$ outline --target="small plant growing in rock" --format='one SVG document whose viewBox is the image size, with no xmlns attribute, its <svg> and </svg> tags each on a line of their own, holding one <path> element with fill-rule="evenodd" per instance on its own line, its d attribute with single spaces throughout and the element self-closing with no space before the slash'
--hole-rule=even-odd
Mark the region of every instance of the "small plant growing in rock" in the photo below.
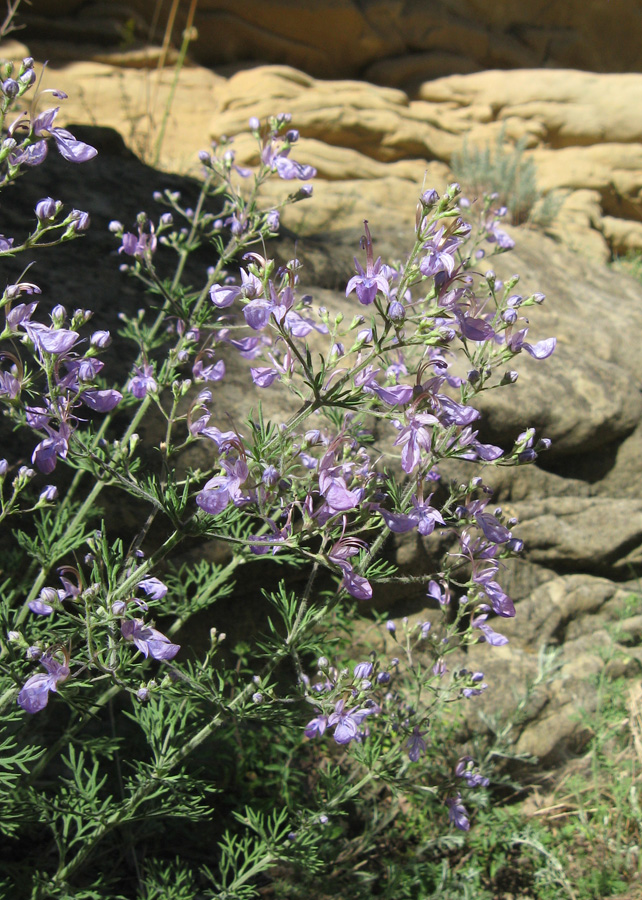
<svg viewBox="0 0 642 900">
<path fill-rule="evenodd" d="M 3 533 L 4 579 L 0 587 L 0 718 L 3 855 L 0 886 L 17 897 L 254 897 L 269 880 L 283 878 L 291 895 L 306 877 L 335 878 L 336 845 L 344 841 L 343 894 L 353 896 L 400 796 L 412 794 L 440 815 L 444 832 L 469 830 L 474 798 L 489 781 L 475 759 L 458 751 L 449 711 L 488 690 L 482 672 L 456 662 L 456 653 L 480 643 L 502 646 L 501 621 L 516 612 L 500 581 L 505 561 L 522 552 L 515 521 L 494 504 L 481 476 L 485 466 L 528 464 L 549 444 L 529 427 L 506 449 L 483 441 L 474 399 L 482 391 L 515 383 L 514 361 L 523 351 L 540 360 L 554 352 L 554 338 L 530 343 L 525 312 L 545 298 L 517 293 L 518 275 L 503 282 L 480 261 L 513 246 L 489 200 L 473 225 L 462 216 L 459 184 L 420 196 L 407 259 L 400 266 L 382 262 L 366 221 L 361 253 L 339 309 L 318 308 L 300 289 L 301 265 L 296 258 L 279 267 L 263 247 L 279 229 L 281 209 L 261 207 L 259 190 L 269 177 L 293 185 L 283 205 L 310 198 L 314 168 L 292 158 L 299 137 L 287 114 L 248 123 L 261 151 L 256 171 L 239 165 L 229 142 L 202 152 L 203 180 L 197 203 L 188 207 L 177 192 L 157 192 L 161 214 L 140 213 L 135 223 L 111 222 L 123 270 L 146 287 L 148 308 L 119 314 L 120 339 L 136 347 L 135 363 L 111 369 L 100 357 L 113 339 L 107 330 L 91 330 L 91 310 L 49 303 L 37 284 L 22 279 L 4 289 L 0 397 L 7 420 L 30 438 L 30 458 L 0 460 L 0 519 L 16 523 Z M 3 186 L 42 163 L 52 145 L 71 163 L 83 163 L 97 152 L 57 125 L 55 108 L 10 122 L 0 150 L 0 179 Z M 89 216 L 46 196 L 34 208 L 34 230 L 24 238 L 1 237 L 0 255 L 74 239 L 89 227 Z M 412 533 L 443 548 L 434 569 L 409 578 L 381 555 L 390 536 Z M 369 603 L 390 586 L 411 583 L 425 592 L 427 612 L 419 622 L 373 619 Z M 262 620 L 228 650 L 219 612 L 235 589 L 235 603 L 262 602 Z M 33 59 L 3 70 L 0 124 L 35 81 Z M 241 370 L 252 402 L 248 416 L 225 414 L 226 366 Z M 201 247 L 209 248 L 211 264 L 196 287 L 185 280 L 186 260 Z M 290 416 L 270 421 L 260 395 L 289 391 Z M 109 496 L 139 517 L 134 531 L 100 511 Z M 368 847 L 355 840 L 355 808 L 374 816 Z M 368 644 L 355 659 L 354 627 L 359 620 L 371 623 Z M 470 477 L 452 483 L 445 472 L 451 459 L 470 465 Z M 163 432 L 151 450 L 142 434 L 160 420 Z M 226 548 L 215 562 L 207 557 L 210 541 Z M 169 278 L 158 261 L 176 261 Z"/>
<path fill-rule="evenodd" d="M 557 216 L 565 198 L 563 193 L 542 194 L 537 184 L 537 172 L 535 162 L 530 158 L 525 157 L 526 139 L 521 137 L 511 149 L 507 148 L 505 131 L 502 127 L 493 149 L 487 144 L 483 147 L 473 147 L 465 139 L 460 150 L 451 158 L 451 168 L 456 177 L 464 186 L 465 191 L 473 198 L 494 194 L 497 206 L 507 208 L 513 225 L 530 222 L 542 228 L 550 227 Z"/>
</svg>

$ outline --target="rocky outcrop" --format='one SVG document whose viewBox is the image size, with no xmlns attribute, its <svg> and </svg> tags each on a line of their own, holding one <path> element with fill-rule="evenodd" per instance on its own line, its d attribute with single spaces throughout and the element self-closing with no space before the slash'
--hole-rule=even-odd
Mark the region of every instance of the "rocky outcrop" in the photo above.
<svg viewBox="0 0 642 900">
<path fill-rule="evenodd" d="M 195 22 L 199 37 L 190 50 L 196 60 L 208 66 L 254 62 L 286 63 L 322 78 L 355 77 L 409 89 L 437 76 L 494 68 L 564 67 L 609 72 L 642 71 L 638 36 L 642 27 L 642 10 L 634 0 L 596 0 L 588 4 L 573 0 L 558 4 L 542 0 L 499 0 L 490 4 L 474 0 L 405 0 L 393 4 L 382 0 L 276 0 L 266 3 L 261 0 L 198 0 Z M 50 41 L 54 36 L 71 51 L 83 41 L 94 54 L 136 38 L 146 41 L 163 39 L 167 10 L 154 22 L 154 5 L 145 0 L 35 0 L 23 11 L 30 40 Z M 174 42 L 179 45 L 190 4 L 180 3 L 174 31 Z"/>
<path fill-rule="evenodd" d="M 628 112 L 638 107 L 642 93 L 642 75 L 600 75 L 569 71 L 488 72 L 444 78 L 422 84 L 416 101 L 400 90 L 354 81 L 323 81 L 286 66 L 266 66 L 244 70 L 228 78 L 198 66 L 185 69 L 172 96 L 173 71 L 121 67 L 94 62 L 79 62 L 47 69 L 44 84 L 63 88 L 71 95 L 60 113 L 65 122 L 103 123 L 117 129 L 136 153 L 168 170 L 197 173 L 196 153 L 224 135 L 232 137 L 239 161 L 256 160 L 257 147 L 247 128 L 248 118 L 288 110 L 302 137 L 296 153 L 318 169 L 314 205 L 299 204 L 286 214 L 286 224 L 303 235 L 358 227 L 366 217 L 382 232 L 403 232 L 411 223 L 418 184 L 441 185 L 452 179 L 452 158 L 465 147 L 493 147 L 502 133 L 509 147 L 522 138 L 528 146 L 524 156 L 535 161 L 539 188 L 562 202 L 557 218 L 547 229 L 556 239 L 585 257 L 604 261 L 642 246 L 642 124 Z M 28 48 L 14 44 L 10 54 L 16 59 Z M 457 173 L 465 187 L 465 172 Z"/>
</svg>

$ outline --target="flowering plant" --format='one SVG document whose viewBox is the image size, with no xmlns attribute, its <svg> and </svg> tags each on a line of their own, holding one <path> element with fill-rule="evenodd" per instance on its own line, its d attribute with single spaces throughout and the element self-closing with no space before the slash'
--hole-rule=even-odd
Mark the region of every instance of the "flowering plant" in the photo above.
<svg viewBox="0 0 642 900">
<path fill-rule="evenodd" d="M 483 258 L 513 246 L 489 198 L 472 226 L 458 185 L 420 195 L 410 253 L 403 264 L 382 263 L 366 221 L 360 260 L 336 311 L 318 307 L 298 289 L 302 266 L 296 258 L 279 267 L 263 247 L 279 229 L 281 208 L 262 208 L 260 190 L 269 177 L 300 183 L 282 205 L 309 198 L 315 170 L 289 156 L 299 137 L 287 114 L 248 124 L 257 142 L 258 168 L 239 166 L 230 141 L 201 154 L 204 179 L 194 208 L 170 190 L 154 196 L 166 209 L 157 219 L 141 211 L 134 227 L 112 221 L 122 269 L 145 286 L 149 309 L 120 313 L 120 340 L 133 342 L 137 356 L 119 385 L 100 355 L 113 341 L 110 332 L 88 328 L 92 311 L 47 305 L 37 284 L 20 280 L 4 289 L 0 398 L 8 420 L 30 437 L 30 459 L 0 461 L 0 517 L 18 524 L 3 536 L 6 573 L 0 595 L 0 722 L 5 757 L 0 765 L 7 857 L 0 884 L 20 883 L 28 897 L 186 896 L 249 897 L 280 867 L 314 874 L 322 869 L 328 830 L 361 798 L 417 792 L 439 804 L 457 830 L 470 828 L 466 797 L 489 783 L 470 756 L 435 742 L 446 710 L 487 690 L 482 673 L 452 662 L 463 647 L 507 642 L 495 625 L 516 612 L 500 581 L 504 562 L 522 551 L 514 520 L 494 506 L 480 473 L 484 467 L 531 463 L 549 444 L 528 428 L 506 449 L 482 440 L 474 398 L 482 391 L 514 383 L 513 360 L 523 351 L 540 360 L 554 352 L 554 338 L 530 344 L 524 311 L 545 298 L 516 294 L 517 276 L 504 283 L 491 271 L 479 273 Z M 83 163 L 97 152 L 54 124 L 57 108 L 32 117 L 22 112 L 8 128 L 0 153 L 2 185 L 43 161 L 52 142 L 69 163 Z M 36 204 L 34 231 L 21 243 L 3 236 L 1 254 L 78 238 L 89 225 L 89 216 L 48 197 Z M 218 611 L 233 592 L 237 603 L 253 603 L 237 580 L 242 573 L 279 571 L 285 572 L 261 591 L 263 624 L 248 628 L 234 648 L 214 626 L 234 619 Z M 167 864 L 167 851 L 153 852 L 168 818 L 188 845 L 198 821 L 218 849 L 194 862 L 188 852 Z M 424 593 L 426 614 L 418 623 L 387 621 L 373 612 L 396 584 Z M 435 568 L 410 577 L 381 553 L 412 533 L 434 553 Z M 227 367 L 239 368 L 255 397 L 243 423 L 224 415 Z M 29 58 L 17 72 L 3 70 L 1 122 L 36 79 Z M 185 262 L 204 245 L 216 258 L 197 289 L 185 282 Z M 268 421 L 261 398 L 282 391 L 294 398 L 293 411 L 283 420 Z M 113 496 L 140 518 L 129 534 L 97 505 Z M 151 453 L 140 433 L 160 422 L 163 434 Z M 376 636 L 361 644 L 354 629 L 356 621 L 370 622 Z M 239 783 L 252 766 L 262 771 L 258 789 Z M 174 253 L 174 276 L 164 277 L 157 261 Z M 306 786 L 292 769 L 293 759 L 314 776 Z M 448 475 L 453 464 L 471 468 L 465 480 Z M 211 546 L 225 547 L 212 562 Z"/>
</svg>

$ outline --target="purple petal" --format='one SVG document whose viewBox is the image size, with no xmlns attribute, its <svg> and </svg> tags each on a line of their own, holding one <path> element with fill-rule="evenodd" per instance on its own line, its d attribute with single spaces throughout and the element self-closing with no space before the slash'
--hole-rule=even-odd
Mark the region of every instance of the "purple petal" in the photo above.
<svg viewBox="0 0 642 900">
<path fill-rule="evenodd" d="M 91 409 L 98 412 L 108 412 L 114 409 L 122 399 L 122 394 L 116 390 L 87 390 L 82 393 L 80 397 L 83 403 Z"/>
<path fill-rule="evenodd" d="M 29 602 L 28 606 L 31 612 L 37 615 L 48 616 L 53 613 L 53 608 L 50 604 L 38 599 L 36 599 Z"/>
<path fill-rule="evenodd" d="M 229 493 L 225 484 L 218 484 L 208 488 L 209 482 L 197 496 L 196 501 L 197 505 L 207 513 L 211 515 L 217 515 L 225 509 L 230 501 Z"/>
<path fill-rule="evenodd" d="M 38 323 L 34 323 L 25 321 L 23 325 L 29 337 L 37 347 L 46 352 L 57 354 L 68 352 L 74 345 L 79 338 L 78 332 L 62 329 L 52 329 Z"/>
<path fill-rule="evenodd" d="M 235 285 L 226 285 L 214 284 L 210 289 L 210 298 L 213 304 L 219 308 L 225 308 L 231 306 L 234 302 L 242 293 L 241 288 Z"/>
<path fill-rule="evenodd" d="M 260 331 L 268 324 L 272 310 L 271 304 L 264 300 L 253 300 L 243 310 L 243 314 L 247 324 L 254 330 Z"/>
<path fill-rule="evenodd" d="M 286 157 L 281 156 L 276 159 L 276 170 L 279 177 L 285 180 L 289 180 L 298 179 L 306 181 L 316 176 L 317 170 L 313 167 L 308 165 L 304 165 L 297 162 Z"/>
<path fill-rule="evenodd" d="M 12 153 L 9 158 L 12 165 L 24 165 L 32 167 L 40 165 L 46 158 L 48 151 L 48 146 L 46 140 L 42 140 L 30 145 L 21 151 Z"/>
<path fill-rule="evenodd" d="M 155 577 L 144 578 L 139 584 L 138 587 L 142 589 L 151 599 L 158 600 L 162 599 L 167 594 L 168 590 L 167 586 Z"/>
<path fill-rule="evenodd" d="M 531 356 L 537 359 L 544 359 L 552 355 L 556 346 L 556 338 L 551 338 L 540 341 L 534 345 L 525 342 L 523 345 L 523 349 L 527 351 Z"/>
<path fill-rule="evenodd" d="M 489 624 L 481 623 L 476 626 L 482 633 L 487 643 L 493 646 L 501 646 L 506 644 L 509 642 L 507 637 L 493 630 Z"/>
<path fill-rule="evenodd" d="M 350 715 L 346 715 L 341 717 L 340 721 L 336 725 L 333 737 L 336 742 L 341 745 L 348 743 L 356 737 L 358 733 L 358 728 L 356 723 Z"/>
<path fill-rule="evenodd" d="M 494 337 L 495 333 L 492 328 L 484 319 L 474 318 L 468 316 L 464 316 L 461 320 L 460 324 L 462 336 L 470 340 L 477 342 L 482 342 Z"/>
<path fill-rule="evenodd" d="M 344 570 L 344 576 L 342 580 L 341 585 L 349 594 L 357 599 L 364 600 L 368 600 L 372 598 L 373 593 L 371 585 L 365 577 L 355 574 L 350 566 L 349 570 Z"/>
<path fill-rule="evenodd" d="M 93 158 L 97 155 L 98 151 L 92 146 L 76 139 L 67 129 L 55 128 L 52 133 L 56 142 L 60 154 L 67 160 L 71 162 L 78 163 L 85 162 Z"/>
<path fill-rule="evenodd" d="M 409 385 L 398 385 L 387 387 L 381 387 L 372 385 L 373 392 L 384 401 L 390 405 L 400 405 L 407 404 L 412 399 L 413 393 L 413 387 Z"/>
<path fill-rule="evenodd" d="M 478 524 L 487 539 L 493 543 L 499 544 L 507 542 L 511 538 L 511 533 L 506 527 L 501 524 L 495 516 L 487 513 L 478 513 L 475 518 Z"/>
<path fill-rule="evenodd" d="M 49 692 L 52 688 L 52 680 L 50 675 L 41 674 L 37 674 L 28 679 L 18 695 L 17 702 L 27 713 L 34 714 L 47 707 Z"/>
<path fill-rule="evenodd" d="M 393 533 L 405 533 L 411 530 L 417 526 L 417 520 L 407 515 L 392 512 L 382 509 L 378 510 L 389 528 Z"/>
<path fill-rule="evenodd" d="M 255 385 L 261 388 L 267 388 L 276 380 L 280 378 L 279 372 L 275 369 L 268 367 L 250 368 L 250 370 L 252 379 Z"/>
</svg>

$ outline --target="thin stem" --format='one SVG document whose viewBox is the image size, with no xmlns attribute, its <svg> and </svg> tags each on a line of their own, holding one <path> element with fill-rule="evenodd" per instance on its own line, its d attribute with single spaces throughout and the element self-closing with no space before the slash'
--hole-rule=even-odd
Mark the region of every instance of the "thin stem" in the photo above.
<svg viewBox="0 0 642 900">
<path fill-rule="evenodd" d="M 156 143 L 152 165 L 156 167 L 159 161 L 167 125 L 174 99 L 181 71 L 184 64 L 187 52 L 193 36 L 192 26 L 198 0 L 192 0 L 188 14 L 186 26 L 183 32 L 183 39 L 174 71 L 174 76 L 167 101 L 164 108 L 162 121 Z M 171 12 L 174 16 L 178 5 L 178 0 L 176 0 Z M 172 34 L 169 25 L 165 35 L 167 39 L 168 32 Z M 164 45 L 164 53 L 167 50 Z"/>
</svg>

